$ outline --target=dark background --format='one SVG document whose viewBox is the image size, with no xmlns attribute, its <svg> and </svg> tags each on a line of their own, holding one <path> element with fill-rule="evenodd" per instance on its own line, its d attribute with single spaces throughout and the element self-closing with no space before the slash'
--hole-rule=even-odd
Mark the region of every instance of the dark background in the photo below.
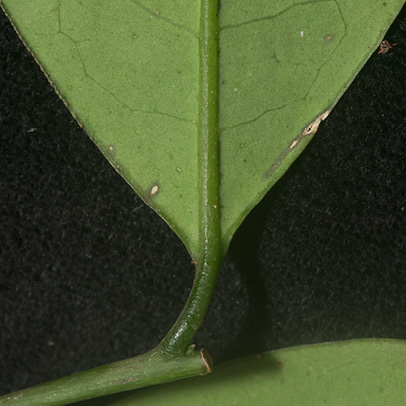
<svg viewBox="0 0 406 406">
<path fill-rule="evenodd" d="M 0 20 L 0 394 L 78 371 L 145 352 L 155 346 L 165 334 L 183 307 L 193 280 L 193 268 L 185 248 L 165 223 L 140 200 L 109 164 L 72 118 L 2 14 Z M 406 338 L 406 276 L 405 267 L 406 165 L 405 161 L 406 129 L 406 14 L 404 9 L 385 38 L 396 44 L 389 53 L 380 55 L 376 52 L 319 130 L 311 144 L 284 177 L 249 216 L 235 237 L 222 270 L 209 313 L 195 340 L 198 346 L 207 347 L 217 362 L 256 352 L 303 344 L 366 337 Z"/>
</svg>

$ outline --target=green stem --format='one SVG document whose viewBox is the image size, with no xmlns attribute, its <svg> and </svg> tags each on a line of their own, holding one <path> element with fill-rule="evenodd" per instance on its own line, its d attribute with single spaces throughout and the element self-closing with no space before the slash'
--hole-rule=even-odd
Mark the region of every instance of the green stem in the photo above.
<svg viewBox="0 0 406 406">
<path fill-rule="evenodd" d="M 154 350 L 140 356 L 106 365 L 80 373 L 75 374 L 0 397 L 0 405 L 39 406 L 58 406 L 102 396 L 181 379 L 206 374 L 210 368 L 210 362 L 203 352 L 195 352 L 178 357 L 171 357 L 159 350 Z"/>
<path fill-rule="evenodd" d="M 181 314 L 161 344 L 164 350 L 170 354 L 179 354 L 184 352 L 201 324 L 207 311 L 217 279 L 222 260 L 221 247 L 220 213 L 219 194 L 219 143 L 218 118 L 218 0 L 203 0 L 201 4 L 200 31 L 200 73 L 199 148 L 199 221 L 199 256 L 195 258 L 196 268 L 196 277 L 188 300 Z"/>
</svg>

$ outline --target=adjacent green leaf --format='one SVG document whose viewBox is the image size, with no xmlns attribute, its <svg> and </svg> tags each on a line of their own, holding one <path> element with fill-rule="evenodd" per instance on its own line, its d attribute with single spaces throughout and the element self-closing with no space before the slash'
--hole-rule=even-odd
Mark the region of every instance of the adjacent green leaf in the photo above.
<svg viewBox="0 0 406 406">
<path fill-rule="evenodd" d="M 199 160 L 212 158 L 199 156 L 198 149 L 199 109 L 202 91 L 199 80 L 200 1 L 196 0 L 32 0 L 25 2 L 18 0 L 3 0 L 2 4 L 27 44 L 74 115 L 116 169 L 152 208 L 156 210 L 183 240 L 193 257 L 199 253 L 199 207 L 201 196 L 199 189 Z M 311 139 L 322 119 L 326 116 L 380 41 L 384 33 L 405 1 L 401 0 L 273 0 L 222 0 L 219 11 L 219 92 L 218 99 L 220 150 L 220 190 L 222 249 L 224 253 L 233 235 L 245 216 L 282 175 Z"/>
<path fill-rule="evenodd" d="M 137 391 L 118 398 L 111 397 L 107 399 L 84 403 L 83 406 L 152 406 L 156 405 L 175 406 L 221 406 L 242 405 L 303 406 L 334 405 L 359 406 L 404 405 L 406 396 L 406 341 L 386 340 L 357 340 L 345 342 L 311 345 L 270 352 L 237 360 L 218 366 L 213 373 L 203 378 L 195 378 Z"/>
</svg>

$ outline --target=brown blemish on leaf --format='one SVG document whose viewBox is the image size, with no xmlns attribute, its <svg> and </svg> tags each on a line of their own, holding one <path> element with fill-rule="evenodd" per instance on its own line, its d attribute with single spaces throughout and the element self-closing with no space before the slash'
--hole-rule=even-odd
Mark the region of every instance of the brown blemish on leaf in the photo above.
<svg viewBox="0 0 406 406">
<path fill-rule="evenodd" d="M 335 38 L 335 35 L 331 34 L 326 34 L 324 38 L 324 41 L 326 45 L 329 45 L 331 41 Z"/>
<path fill-rule="evenodd" d="M 379 50 L 378 54 L 384 54 L 388 52 L 391 48 L 397 45 L 398 44 L 391 44 L 386 40 L 384 40 L 380 43 Z"/>
<path fill-rule="evenodd" d="M 280 155 L 268 170 L 264 173 L 264 178 L 268 178 L 277 170 L 289 153 L 295 149 L 299 145 L 302 140 L 306 138 L 315 134 L 321 122 L 326 119 L 329 114 L 331 110 L 328 110 L 321 114 L 314 120 L 303 129 L 300 135 L 295 138 L 289 146 L 289 147 L 282 151 Z"/>
<path fill-rule="evenodd" d="M 302 134 L 298 137 L 298 141 L 299 141 L 306 136 L 315 134 L 321 122 L 326 119 L 330 112 L 330 109 L 319 115 L 319 116 L 303 130 Z"/>
</svg>

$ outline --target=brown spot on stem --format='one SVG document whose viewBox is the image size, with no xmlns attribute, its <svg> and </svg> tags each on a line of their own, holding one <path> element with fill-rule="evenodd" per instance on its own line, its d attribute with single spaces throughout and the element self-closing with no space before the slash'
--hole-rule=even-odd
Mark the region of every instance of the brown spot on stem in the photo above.
<svg viewBox="0 0 406 406">
<path fill-rule="evenodd" d="M 201 358 L 205 367 L 206 371 L 206 373 L 208 373 L 212 372 L 213 366 L 213 362 L 212 358 L 206 349 L 201 349 L 200 352 Z"/>
</svg>

